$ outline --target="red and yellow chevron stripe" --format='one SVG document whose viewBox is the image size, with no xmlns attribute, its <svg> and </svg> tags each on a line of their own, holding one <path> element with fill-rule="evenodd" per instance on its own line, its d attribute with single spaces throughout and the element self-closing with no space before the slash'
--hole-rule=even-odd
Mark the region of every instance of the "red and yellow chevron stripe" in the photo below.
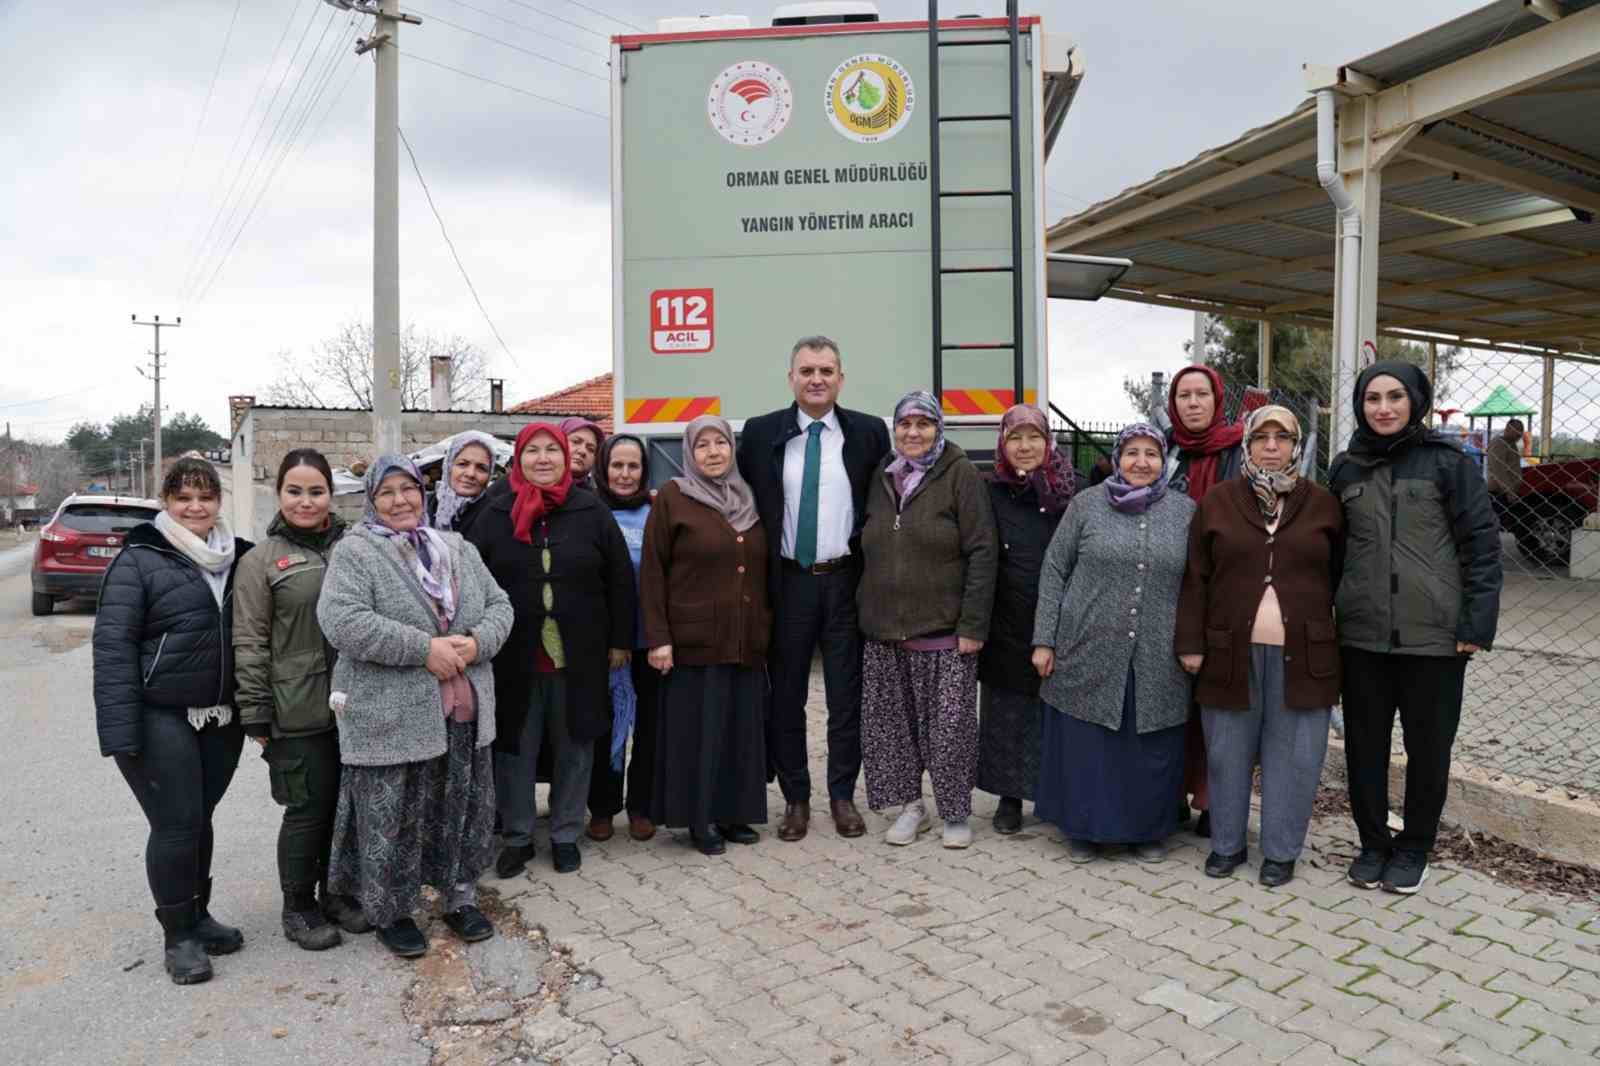
<svg viewBox="0 0 1600 1066">
<path fill-rule="evenodd" d="M 951 415 L 1000 415 L 1016 403 L 1014 389 L 947 389 L 943 391 L 942 404 L 944 413 Z M 1033 403 L 1036 399 L 1036 391 L 1028 388 L 1024 393 L 1024 402 Z"/>
<path fill-rule="evenodd" d="M 687 422 L 704 414 L 720 414 L 720 396 L 690 396 L 686 397 L 661 397 L 627 398 L 624 407 L 625 421 L 630 424 L 645 423 L 666 423 Z"/>
</svg>

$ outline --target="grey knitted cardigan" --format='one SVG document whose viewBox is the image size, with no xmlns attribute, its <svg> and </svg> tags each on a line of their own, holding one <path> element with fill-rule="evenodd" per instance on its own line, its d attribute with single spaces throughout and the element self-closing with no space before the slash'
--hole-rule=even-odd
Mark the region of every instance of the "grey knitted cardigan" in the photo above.
<svg viewBox="0 0 1600 1066">
<path fill-rule="evenodd" d="M 340 653 L 333 673 L 332 690 L 345 695 L 345 705 L 337 716 L 341 758 L 346 765 L 393 765 L 432 759 L 447 751 L 447 737 L 439 682 L 425 667 L 431 638 L 439 635 L 436 613 L 396 541 L 383 538 L 358 525 L 339 541 L 331 556 L 317 608 L 317 619 L 327 639 Z M 449 546 L 458 587 L 456 612 L 447 633 L 474 636 L 479 654 L 466 671 L 478 697 L 477 746 L 489 745 L 495 738 L 495 693 L 491 661 L 507 639 L 513 623 L 512 605 L 471 545 L 454 532 L 440 533 Z"/>
<path fill-rule="evenodd" d="M 1115 730 L 1121 726 L 1127 673 L 1131 661 L 1136 679 L 1136 730 L 1143 734 L 1185 723 L 1189 714 L 1190 680 L 1177 661 L 1174 648 L 1177 605 L 1186 563 L 1188 528 L 1197 506 L 1184 494 L 1170 490 L 1142 516 L 1114 511 L 1103 488 L 1098 487 L 1080 493 L 1069 505 L 1047 549 L 1041 572 L 1033 644 L 1055 649 L 1055 672 L 1041 684 L 1040 697 L 1054 708 L 1081 720 Z"/>
</svg>

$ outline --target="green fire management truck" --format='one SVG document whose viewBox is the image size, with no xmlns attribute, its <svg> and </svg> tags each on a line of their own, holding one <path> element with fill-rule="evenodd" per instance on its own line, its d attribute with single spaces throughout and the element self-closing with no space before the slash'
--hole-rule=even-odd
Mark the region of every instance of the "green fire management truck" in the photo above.
<svg viewBox="0 0 1600 1066">
<path fill-rule="evenodd" d="M 1043 166 L 1082 78 L 1081 58 L 1071 42 L 1011 7 L 1007 17 L 880 22 L 870 4 L 789 4 L 769 26 L 752 27 L 742 18 L 663 19 L 658 33 L 615 37 L 612 44 L 613 343 L 616 428 L 655 438 L 674 438 L 699 413 L 719 413 L 734 423 L 790 402 L 785 380 L 790 345 L 800 336 L 823 333 L 839 342 L 846 367 L 845 404 L 886 415 L 909 387 L 938 393 L 952 424 L 990 426 L 1018 393 L 1043 406 L 1047 402 L 1046 297 L 1097 298 L 1127 267 L 1126 262 L 1051 255 L 1044 254 Z M 992 427 L 972 440 L 990 448 Z"/>
</svg>

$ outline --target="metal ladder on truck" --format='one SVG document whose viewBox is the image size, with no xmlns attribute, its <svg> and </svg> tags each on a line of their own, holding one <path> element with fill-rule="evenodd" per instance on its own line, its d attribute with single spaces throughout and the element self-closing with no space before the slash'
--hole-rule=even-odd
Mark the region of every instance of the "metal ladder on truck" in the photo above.
<svg viewBox="0 0 1600 1066">
<path fill-rule="evenodd" d="M 1006 7 L 1007 37 L 941 39 L 938 15 L 938 0 L 929 0 L 928 28 L 929 46 L 930 178 L 932 212 L 931 229 L 932 273 L 932 382 L 934 395 L 943 403 L 943 361 L 947 351 L 1010 350 L 1012 354 L 1013 404 L 1025 400 L 1024 299 L 1022 280 L 1022 172 L 1020 129 L 1020 32 L 1017 0 L 1008 0 Z M 1009 273 L 1012 281 L 1012 335 L 1009 343 L 945 344 L 942 316 L 943 284 L 946 276 Z M 1011 198 L 1011 258 L 1009 266 L 946 267 L 943 263 L 941 206 L 950 198 Z M 1002 47 L 1009 49 L 1009 110 L 1005 113 L 944 115 L 940 111 L 940 54 L 947 47 Z M 941 134 L 944 123 L 1007 122 L 1010 135 L 1010 188 L 945 190 L 941 184 Z"/>
</svg>

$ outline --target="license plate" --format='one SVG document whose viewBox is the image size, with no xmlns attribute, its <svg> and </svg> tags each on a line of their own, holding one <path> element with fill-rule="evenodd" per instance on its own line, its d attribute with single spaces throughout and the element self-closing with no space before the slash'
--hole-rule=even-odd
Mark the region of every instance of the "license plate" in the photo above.
<svg viewBox="0 0 1600 1066">
<path fill-rule="evenodd" d="M 121 547 L 92 546 L 86 549 L 86 554 L 91 557 L 110 558 L 116 557 L 121 551 Z"/>
</svg>

